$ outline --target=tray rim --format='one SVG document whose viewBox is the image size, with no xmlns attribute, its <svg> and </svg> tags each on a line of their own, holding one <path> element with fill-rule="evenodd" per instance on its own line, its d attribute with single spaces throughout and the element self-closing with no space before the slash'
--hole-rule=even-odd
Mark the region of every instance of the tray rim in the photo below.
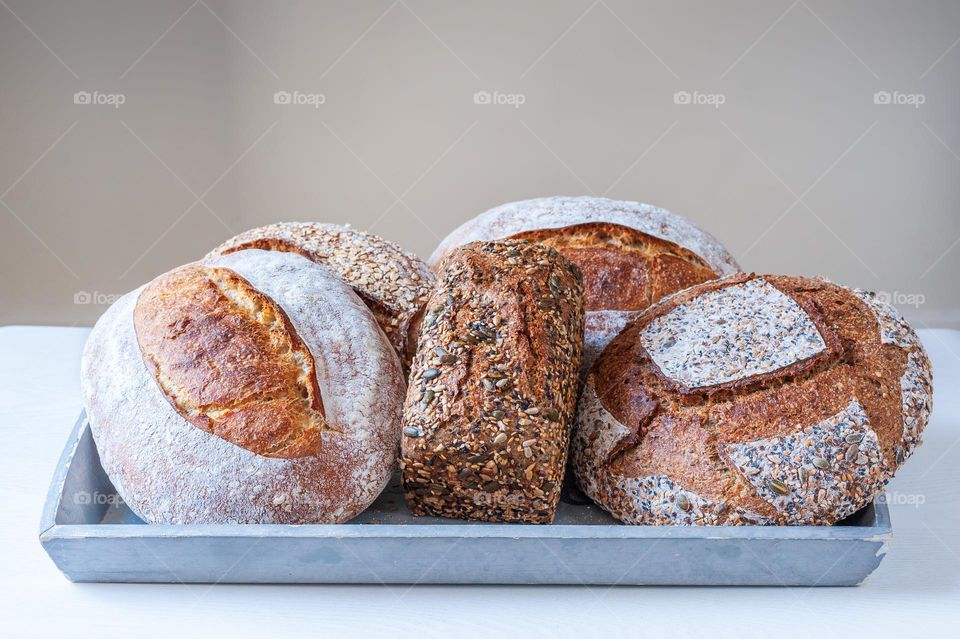
<svg viewBox="0 0 960 639">
<path fill-rule="evenodd" d="M 887 504 L 880 497 L 873 499 L 874 523 L 868 526 L 660 526 L 612 524 L 608 525 L 489 523 L 470 522 L 439 524 L 227 524 L 56 524 L 56 516 L 70 465 L 87 423 L 86 414 L 82 410 L 60 456 L 47 493 L 39 525 L 40 542 L 92 538 L 324 538 L 343 539 L 410 538 L 603 539 L 645 539 L 750 540 L 864 541 L 889 542 L 892 536 L 892 526 Z"/>
</svg>

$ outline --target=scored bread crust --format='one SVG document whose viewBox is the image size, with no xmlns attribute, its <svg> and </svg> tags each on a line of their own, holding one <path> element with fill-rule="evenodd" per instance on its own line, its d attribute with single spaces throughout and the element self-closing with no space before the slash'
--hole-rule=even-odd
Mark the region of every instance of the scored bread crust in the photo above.
<svg viewBox="0 0 960 639">
<path fill-rule="evenodd" d="M 663 296 L 722 275 L 732 274 L 740 270 L 734 258 L 714 237 L 685 218 L 649 204 L 594 197 L 546 197 L 505 204 L 482 213 L 451 232 L 435 250 L 429 261 L 434 266 L 454 248 L 468 242 L 512 238 L 540 241 L 555 248 L 580 267 L 584 276 L 587 314 L 582 374 L 589 368 L 595 358 L 624 325 Z"/>
<path fill-rule="evenodd" d="M 932 374 L 929 360 L 916 335 L 895 309 L 863 291 L 851 290 L 818 278 L 739 274 L 686 289 L 651 307 L 609 344 L 590 371 L 580 401 L 572 446 L 572 467 L 583 491 L 619 520 L 635 524 L 833 524 L 868 504 L 917 446 L 932 406 Z"/>
<path fill-rule="evenodd" d="M 509 203 L 491 209 L 469 220 L 453 231 L 440 243 L 428 260 L 434 267 L 448 253 L 457 247 L 470 242 L 503 239 L 521 233 L 546 229 L 557 229 L 585 223 L 609 223 L 631 228 L 680 246 L 700 257 L 720 275 L 736 273 L 741 270 L 733 257 L 716 238 L 685 218 L 659 207 L 642 203 L 587 196 L 575 197 L 560 196 L 539 198 Z"/>
<path fill-rule="evenodd" d="M 434 277 L 430 267 L 417 256 L 404 250 L 394 243 L 373 234 L 338 225 L 303 222 L 282 222 L 248 230 L 226 241 L 208 254 L 207 258 L 245 249 L 257 249 L 295 252 L 315 262 L 331 268 L 347 281 L 371 310 L 406 366 L 409 360 L 405 356 L 410 348 L 407 342 L 411 319 L 422 306 L 433 283 Z"/>
<path fill-rule="evenodd" d="M 327 427 L 316 376 L 314 359 L 280 306 L 230 269 L 190 264 L 160 276 L 143 289 L 134 312 L 134 324 L 143 359 L 172 405 L 192 424 L 255 453 L 275 457 L 297 457 L 317 455 L 321 445 L 320 432 Z"/>
<path fill-rule="evenodd" d="M 419 335 L 419 348 L 413 362 L 404 411 L 401 464 L 406 501 L 413 514 L 491 521 L 520 521 L 545 524 L 553 520 L 560 493 L 575 402 L 583 335 L 583 290 L 579 269 L 553 249 L 521 240 L 470 244 L 452 253 L 439 268 L 438 283 L 427 304 Z"/>
<path fill-rule="evenodd" d="M 339 276 L 294 253 L 247 250 L 203 261 L 202 267 L 232 271 L 281 308 L 294 332 L 311 354 L 326 426 L 319 433 L 321 444 L 315 456 L 273 457 L 258 454 L 196 426 L 173 405 L 144 358 L 133 317 L 145 286 L 122 297 L 101 317 L 87 341 L 82 360 L 81 379 L 86 411 L 104 468 L 122 498 L 137 515 L 152 523 L 336 523 L 348 520 L 368 506 L 386 485 L 396 460 L 404 383 L 398 357 L 365 305 Z M 247 396 L 249 379 L 224 368 L 219 379 L 227 390 L 234 379 L 235 400 Z M 237 360 L 235 366 L 264 364 L 255 360 L 265 353 L 244 351 L 255 361 Z M 203 389 L 192 387 L 189 396 L 198 397 Z M 206 346 L 197 342 L 198 353 Z"/>
</svg>

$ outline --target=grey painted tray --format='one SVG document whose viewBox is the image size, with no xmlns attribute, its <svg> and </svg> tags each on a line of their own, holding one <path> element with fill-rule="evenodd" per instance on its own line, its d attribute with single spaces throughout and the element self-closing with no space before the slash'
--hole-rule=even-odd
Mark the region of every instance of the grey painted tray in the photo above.
<svg viewBox="0 0 960 639">
<path fill-rule="evenodd" d="M 257 583 L 405 583 L 683 585 L 787 585 L 828 586 L 860 584 L 879 565 L 892 534 L 887 506 L 879 501 L 834 527 L 669 527 L 619 525 L 596 506 L 565 499 L 553 525 L 487 524 L 411 516 L 406 510 L 399 487 L 395 481 L 365 513 L 343 525 L 147 525 L 136 517 L 120 500 L 100 464 L 97 450 L 85 418 L 81 416 L 59 461 L 46 502 L 40 528 L 40 542 L 62 572 L 75 582 Z"/>
</svg>

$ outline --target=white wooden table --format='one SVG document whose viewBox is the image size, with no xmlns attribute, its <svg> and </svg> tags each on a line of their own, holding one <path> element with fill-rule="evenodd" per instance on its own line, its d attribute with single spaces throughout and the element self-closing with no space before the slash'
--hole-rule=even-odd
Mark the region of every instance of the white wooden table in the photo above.
<svg viewBox="0 0 960 639">
<path fill-rule="evenodd" d="M 0 637 L 96 636 L 100 637 L 247 636 L 263 638 L 299 633 L 314 636 L 500 637 L 504 636 L 603 637 L 634 636 L 807 637 L 901 637 L 953 635 L 960 626 L 960 399 L 960 331 L 921 331 L 935 367 L 935 408 L 923 445 L 889 487 L 895 540 L 879 570 L 859 588 L 646 588 L 628 587 L 258 586 L 71 584 L 57 570 L 36 540 L 41 506 L 60 451 L 80 409 L 77 365 L 87 329 L 36 327 L 0 327 L 0 487 Z"/>
</svg>

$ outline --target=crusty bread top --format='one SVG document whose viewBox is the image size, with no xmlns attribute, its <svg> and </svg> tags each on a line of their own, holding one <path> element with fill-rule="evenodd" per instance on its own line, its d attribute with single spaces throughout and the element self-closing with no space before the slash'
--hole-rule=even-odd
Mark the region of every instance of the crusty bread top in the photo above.
<svg viewBox="0 0 960 639">
<path fill-rule="evenodd" d="M 587 311 L 644 309 L 667 294 L 714 278 L 718 275 L 703 258 L 677 244 L 620 224 L 593 222 L 565 227 L 527 231 L 513 235 L 511 239 L 525 239 L 541 243 L 556 249 L 578 266 L 583 273 L 585 306 Z"/>
<path fill-rule="evenodd" d="M 209 332 L 210 344 L 196 350 L 197 359 L 213 354 L 220 362 L 225 357 L 242 369 L 258 359 L 257 355 L 284 357 L 282 342 L 295 334 L 310 353 L 326 425 L 319 433 L 321 444 L 315 455 L 277 457 L 257 453 L 195 425 L 173 405 L 143 355 L 135 327 L 135 309 L 146 287 L 123 296 L 100 318 L 87 341 L 82 359 L 81 380 L 85 408 L 104 468 L 126 503 L 144 520 L 159 523 L 342 523 L 368 506 L 386 484 L 396 461 L 404 385 L 399 359 L 368 308 L 340 276 L 294 253 L 245 250 L 201 262 L 203 268 L 230 271 L 275 304 L 289 321 L 288 336 L 271 322 L 271 343 L 261 342 L 234 361 L 229 345 L 221 351 L 211 343 L 223 337 L 218 331 Z M 178 380 L 190 387 L 189 399 L 204 397 L 206 376 L 192 378 L 173 366 Z M 286 370 L 276 390 L 286 393 L 296 381 L 293 363 L 276 364 Z M 191 348 L 153 349 L 174 363 Z M 239 381 L 255 379 L 258 373 L 237 371 L 236 398 L 244 395 Z M 260 394 L 260 401 L 270 401 L 270 394 Z M 265 335 L 253 326 L 257 340 Z M 264 384 L 272 385 L 275 380 L 270 374 Z M 244 323 L 249 316 L 238 310 Z"/>
<path fill-rule="evenodd" d="M 734 273 L 740 270 L 734 258 L 714 237 L 685 218 L 658 207 L 647 204 L 594 197 L 546 197 L 510 203 L 491 209 L 471 219 L 450 233 L 435 250 L 429 261 L 433 265 L 454 248 L 473 241 L 501 239 L 532 231 L 563 228 L 586 223 L 609 223 L 627 227 L 673 243 L 701 257 L 717 274 L 724 275 Z"/>
<path fill-rule="evenodd" d="M 400 356 L 403 357 L 407 349 L 407 331 L 411 317 L 420 309 L 428 294 L 433 281 L 433 275 L 428 265 L 415 255 L 404 250 L 394 243 L 373 234 L 338 225 L 300 222 L 284 222 L 251 229 L 228 240 L 208 254 L 207 258 L 240 250 L 253 248 L 297 253 L 315 262 L 328 266 L 346 280 L 371 310 Z"/>
<path fill-rule="evenodd" d="M 143 288 L 134 312 L 136 332 L 144 360 L 173 406 L 192 424 L 258 454 L 277 457 L 298 457 L 318 454 L 321 443 L 320 431 L 326 428 L 314 360 L 280 306 L 230 269 L 190 264 L 164 274 Z"/>
<path fill-rule="evenodd" d="M 422 325 L 407 394 L 402 464 L 407 499 L 415 513 L 497 521 L 550 522 L 559 497 L 576 394 L 583 335 L 583 291 L 580 270 L 556 250 L 534 242 L 509 240 L 469 244 L 451 253 L 442 264 Z"/>
<path fill-rule="evenodd" d="M 583 415 L 584 432 L 612 419 L 620 426 L 598 430 L 581 440 L 580 475 L 588 483 L 599 477 L 633 478 L 634 484 L 589 488 L 605 495 L 605 507 L 616 512 L 616 500 L 638 491 L 683 488 L 685 503 L 724 505 L 717 513 L 697 510 L 700 523 L 736 523 L 738 517 L 770 523 L 831 523 L 863 506 L 918 444 L 931 408 L 932 384 L 929 360 L 915 334 L 896 312 L 867 295 L 815 278 L 739 274 L 684 290 L 656 304 L 628 327 L 607 347 L 591 371 L 586 392 L 599 404 Z M 603 433 L 619 433 L 603 446 L 596 445 Z M 681 508 L 672 514 L 690 518 L 692 510 Z M 619 514 L 628 517 L 632 507 L 623 506 Z M 633 485 L 654 480 L 654 488 Z"/>
</svg>

